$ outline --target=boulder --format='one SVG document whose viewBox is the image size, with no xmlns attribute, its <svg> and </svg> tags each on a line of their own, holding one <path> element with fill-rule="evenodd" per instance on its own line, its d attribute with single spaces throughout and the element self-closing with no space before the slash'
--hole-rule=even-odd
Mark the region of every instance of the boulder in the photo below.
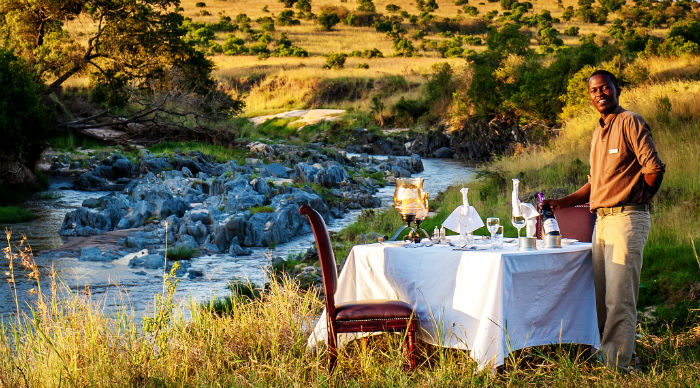
<svg viewBox="0 0 700 388">
<path fill-rule="evenodd" d="M 102 253 L 99 247 L 81 247 L 80 252 L 79 261 L 98 261 L 100 262 L 116 260 L 119 256 L 112 252 L 108 252 Z"/>
<path fill-rule="evenodd" d="M 447 147 L 441 147 L 433 152 L 433 157 L 438 158 L 445 158 L 443 159 L 451 158 L 453 157 L 455 153 L 454 152 L 451 148 Z"/>
<path fill-rule="evenodd" d="M 97 191 L 104 190 L 109 183 L 105 178 L 97 175 L 92 171 L 87 171 L 79 176 L 75 183 L 75 187 L 80 190 L 89 191 Z"/>
<path fill-rule="evenodd" d="M 207 227 L 200 221 L 195 221 L 197 222 L 184 224 L 187 234 L 193 237 L 197 243 L 196 245 L 202 244 L 202 242 L 206 239 L 208 232 Z"/>
<path fill-rule="evenodd" d="M 111 230 L 112 224 L 108 215 L 85 207 L 80 208 L 69 212 L 64 216 L 64 220 L 58 233 L 63 236 L 87 236 L 97 234 L 106 231 Z"/>
<path fill-rule="evenodd" d="M 132 208 L 128 215 L 121 219 L 117 225 L 117 229 L 125 229 L 137 227 L 142 226 L 153 214 L 151 206 L 148 202 L 144 201 L 138 201 Z"/>
<path fill-rule="evenodd" d="M 311 164 L 303 163 L 296 164 L 294 169 L 296 177 L 296 181 L 302 183 L 314 183 L 322 185 L 326 187 L 333 187 L 337 186 L 342 182 L 347 182 L 349 179 L 349 175 L 343 166 L 334 161 L 327 161 L 329 162 Z"/>
<path fill-rule="evenodd" d="M 200 222 L 206 225 L 211 225 L 213 221 L 209 209 L 197 209 L 193 210 L 189 213 L 187 218 L 192 222 Z"/>
<path fill-rule="evenodd" d="M 173 167 L 166 158 L 162 158 L 160 157 L 156 158 L 150 157 L 146 157 L 141 160 L 139 168 L 141 172 L 145 174 L 150 172 L 155 173 L 166 170 L 172 170 Z"/>
<path fill-rule="evenodd" d="M 112 171 L 114 178 L 131 177 L 136 169 L 134 164 L 126 158 L 121 155 L 116 155 L 119 157 L 113 161 L 112 166 Z"/>
<path fill-rule="evenodd" d="M 154 269 L 163 268 L 165 259 L 163 255 L 159 254 L 149 254 L 140 258 L 143 260 L 143 267 L 147 269 Z"/>
<path fill-rule="evenodd" d="M 263 170 L 264 169 L 266 173 L 273 177 L 282 178 L 287 178 L 288 176 L 287 168 L 282 165 L 278 163 L 269 163 L 271 164 L 264 165 Z"/>
<path fill-rule="evenodd" d="M 181 218 L 190 207 L 191 206 L 180 198 L 172 198 L 164 201 L 162 203 L 159 214 L 161 218 L 167 218 L 173 215 Z"/>
</svg>

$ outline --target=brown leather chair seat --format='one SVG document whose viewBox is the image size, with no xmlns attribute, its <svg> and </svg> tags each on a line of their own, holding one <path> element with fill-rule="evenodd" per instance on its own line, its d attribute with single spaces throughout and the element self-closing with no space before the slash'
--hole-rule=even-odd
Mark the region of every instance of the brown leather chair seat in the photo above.
<svg viewBox="0 0 700 388">
<path fill-rule="evenodd" d="M 393 300 L 373 300 L 369 301 L 362 301 L 350 303 L 336 304 L 336 320 L 356 320 L 389 319 L 398 319 L 403 318 L 410 319 L 413 313 L 411 306 L 405 302 Z"/>
</svg>

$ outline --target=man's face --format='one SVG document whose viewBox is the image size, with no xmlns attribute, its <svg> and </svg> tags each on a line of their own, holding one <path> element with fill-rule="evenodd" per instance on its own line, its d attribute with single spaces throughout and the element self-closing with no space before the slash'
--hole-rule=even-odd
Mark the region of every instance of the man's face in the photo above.
<svg viewBox="0 0 700 388">
<path fill-rule="evenodd" d="M 606 75 L 600 74 L 596 74 L 588 80 L 588 88 L 589 96 L 594 107 L 602 114 L 610 114 L 618 105 L 619 92 L 615 87 L 612 81 Z"/>
</svg>

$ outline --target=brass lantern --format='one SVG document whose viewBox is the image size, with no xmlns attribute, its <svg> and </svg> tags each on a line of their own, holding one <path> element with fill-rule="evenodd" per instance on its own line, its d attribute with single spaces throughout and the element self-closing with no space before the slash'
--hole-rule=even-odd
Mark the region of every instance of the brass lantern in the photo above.
<svg viewBox="0 0 700 388">
<path fill-rule="evenodd" d="M 427 232 L 419 228 L 420 224 L 426 217 L 429 209 L 428 200 L 428 193 L 423 190 L 424 178 L 396 178 L 396 187 L 394 195 L 394 206 L 407 224 L 396 233 L 392 239 L 395 239 L 401 231 L 407 227 L 411 229 L 408 236 L 411 241 L 420 242 L 421 239 L 419 229 L 427 236 Z M 410 226 L 415 221 L 416 227 Z"/>
</svg>

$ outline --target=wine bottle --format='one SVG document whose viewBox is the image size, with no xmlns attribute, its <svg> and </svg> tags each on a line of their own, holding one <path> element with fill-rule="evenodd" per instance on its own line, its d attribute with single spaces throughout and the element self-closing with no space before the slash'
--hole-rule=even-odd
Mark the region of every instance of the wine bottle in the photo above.
<svg viewBox="0 0 700 388">
<path fill-rule="evenodd" d="M 556 219 L 550 205 L 542 203 L 544 199 L 543 193 L 538 193 L 538 199 L 541 205 L 540 208 L 540 214 L 542 226 L 542 232 L 543 236 L 546 235 L 554 235 L 552 236 L 560 235 L 560 230 Z"/>
</svg>

